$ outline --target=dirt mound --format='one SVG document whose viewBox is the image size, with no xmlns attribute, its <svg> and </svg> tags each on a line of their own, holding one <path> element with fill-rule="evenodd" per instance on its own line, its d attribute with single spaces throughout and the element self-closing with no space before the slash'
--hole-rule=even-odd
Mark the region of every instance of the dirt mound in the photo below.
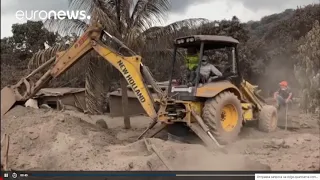
<svg viewBox="0 0 320 180">
<path fill-rule="evenodd" d="M 279 131 L 274 134 L 274 136 L 278 135 L 278 137 L 272 137 L 268 139 L 264 138 L 249 138 L 243 139 L 231 145 L 230 146 L 229 151 L 239 152 L 242 154 L 247 155 L 250 159 L 258 161 L 262 163 L 270 166 L 272 170 L 319 170 L 320 166 L 320 145 L 319 136 L 310 134 L 296 134 L 285 132 Z"/>
<path fill-rule="evenodd" d="M 9 167 L 20 170 L 122 170 L 166 170 L 166 167 L 155 153 L 148 151 L 143 140 L 133 142 L 133 138 L 125 138 L 121 132 L 126 131 L 120 127 L 116 127 L 106 130 L 98 127 L 78 117 L 73 116 L 66 113 L 49 110 L 36 110 L 17 106 L 4 117 L 2 125 L 2 133 L 8 133 L 11 137 L 10 142 Z M 149 139 L 170 163 L 174 170 L 223 170 L 228 169 L 249 170 L 258 165 L 253 161 L 254 167 L 244 156 L 236 154 L 233 155 L 213 154 L 207 150 L 204 146 L 195 144 L 184 144 L 156 139 Z M 135 138 L 144 128 L 133 128 L 138 131 L 137 135 L 129 132 L 129 134 Z M 232 159 L 233 163 L 229 163 L 225 165 L 221 162 L 231 162 Z"/>
<path fill-rule="evenodd" d="M 123 129 L 123 120 L 119 118 L 112 118 L 105 116 L 90 116 L 73 112 L 58 112 L 53 110 L 33 109 L 17 106 L 7 113 L 2 120 L 1 136 L 5 133 L 10 135 L 9 167 L 13 169 L 22 170 L 142 170 L 168 170 L 154 152 L 149 152 L 143 140 L 136 141 L 136 139 L 149 123 L 148 118 L 141 116 L 131 118 L 132 130 Z M 204 146 L 197 144 L 185 144 L 157 139 L 149 139 L 170 164 L 174 170 L 267 170 L 269 165 L 272 170 L 319 170 L 319 134 L 314 134 L 291 132 L 280 130 L 274 133 L 266 134 L 249 127 L 244 129 L 239 141 L 226 147 L 230 154 L 223 154 L 216 152 L 209 152 Z M 102 119 L 107 122 L 109 129 L 104 129 L 95 125 L 96 119 Z"/>
</svg>

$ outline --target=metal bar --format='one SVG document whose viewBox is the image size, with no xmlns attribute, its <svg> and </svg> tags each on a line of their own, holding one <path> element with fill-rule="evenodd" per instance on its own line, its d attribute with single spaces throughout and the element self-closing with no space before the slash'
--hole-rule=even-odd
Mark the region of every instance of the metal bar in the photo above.
<svg viewBox="0 0 320 180">
<path fill-rule="evenodd" d="M 288 104 L 286 104 L 285 114 L 286 118 L 285 126 L 285 130 L 287 130 L 288 122 Z"/>
<path fill-rule="evenodd" d="M 196 86 L 194 93 L 195 96 L 197 89 L 199 83 L 200 75 L 201 62 L 203 55 L 204 46 L 204 42 L 202 42 L 200 47 L 200 51 L 199 60 L 198 67 L 196 71 L 196 81 L 195 88 Z"/>
<path fill-rule="evenodd" d="M 167 168 L 170 171 L 174 170 L 173 169 L 170 164 L 167 160 L 156 147 L 155 145 L 151 143 L 148 139 L 144 139 L 144 141 L 148 150 L 148 151 L 153 150 L 153 151 L 159 158 L 162 162 Z"/>
<path fill-rule="evenodd" d="M 32 86 L 31 93 L 32 94 L 28 95 L 28 98 L 30 98 L 34 96 L 38 91 L 39 90 L 47 83 L 52 79 L 51 70 L 49 70 L 34 84 L 36 85 Z"/>
<path fill-rule="evenodd" d="M 200 138 L 207 147 L 208 149 L 212 151 L 216 150 L 216 146 L 213 144 L 211 139 L 210 138 L 200 126 L 198 123 L 191 123 L 189 126 L 192 131 Z"/>
<path fill-rule="evenodd" d="M 239 62 L 239 58 L 238 53 L 239 55 L 238 48 L 239 47 L 235 46 L 235 54 L 236 58 L 235 56 L 236 60 L 236 63 L 237 73 L 239 77 L 240 80 L 239 84 L 241 82 L 243 77 L 242 76 Z"/>
<path fill-rule="evenodd" d="M 103 30 L 104 34 L 111 38 L 113 40 L 120 45 L 122 46 L 120 47 L 126 48 L 124 49 L 128 50 L 129 54 L 133 56 L 137 55 L 136 54 L 135 52 L 128 47 L 121 41 L 107 32 L 108 31 Z"/>
<path fill-rule="evenodd" d="M 150 129 L 151 129 L 158 123 L 157 119 L 154 119 L 153 121 L 149 126 L 138 138 L 139 141 Z"/>
<path fill-rule="evenodd" d="M 6 142 L 5 155 L 4 166 L 4 170 L 9 170 L 8 163 L 8 159 L 9 157 L 8 152 L 9 154 L 10 138 L 8 134 L 6 137 Z"/>
<path fill-rule="evenodd" d="M 152 134 L 151 133 L 150 138 L 152 138 L 159 133 L 168 126 L 166 125 L 168 124 L 163 124 L 159 129 Z"/>
<path fill-rule="evenodd" d="M 56 57 L 54 57 L 50 58 L 47 62 L 44 63 L 36 69 L 31 72 L 26 78 L 27 80 L 29 78 L 40 71 L 41 70 L 48 66 L 49 65 L 53 62 L 54 62 Z"/>
<path fill-rule="evenodd" d="M 231 54 L 232 58 L 232 70 L 233 74 L 236 74 L 237 72 L 236 65 L 237 67 L 236 56 L 235 51 L 235 47 L 232 47 L 231 53 L 232 55 Z"/>
<path fill-rule="evenodd" d="M 174 67 L 176 60 L 177 47 L 175 46 L 173 54 L 172 66 L 171 75 L 170 73 L 168 88 L 167 93 L 170 97 L 172 85 L 173 74 L 174 72 Z"/>
<path fill-rule="evenodd" d="M 143 65 L 141 65 L 143 78 L 148 82 L 146 83 L 149 83 L 153 89 L 157 94 L 158 98 L 161 99 L 164 97 L 164 93 L 155 80 L 155 79 L 152 75 L 148 67 Z M 146 90 L 147 90 L 150 97 L 152 97 L 152 95 L 149 89 L 150 88 L 146 88 Z M 155 99 L 151 98 L 153 104 L 154 104 L 154 100 Z M 147 87 L 146 84 L 145 86 Z M 131 88 L 132 90 L 132 87 Z"/>
<path fill-rule="evenodd" d="M 4 151 L 3 163 L 2 161 L 1 163 L 2 167 L 3 165 L 3 170 L 6 171 L 8 171 L 9 170 L 8 165 L 8 161 L 9 145 L 9 135 L 5 133 L 3 139 L 1 141 L 1 147 L 4 144 L 5 147 L 0 149 Z M 2 153 L 1 151 L 1 155 L 2 157 Z"/>
<path fill-rule="evenodd" d="M 191 109 L 192 114 L 195 118 L 199 124 L 202 128 L 209 136 L 215 143 L 219 148 L 224 147 L 219 144 L 219 143 L 214 137 L 211 133 L 209 129 L 205 124 L 200 116 L 199 116 L 192 110 Z"/>
</svg>

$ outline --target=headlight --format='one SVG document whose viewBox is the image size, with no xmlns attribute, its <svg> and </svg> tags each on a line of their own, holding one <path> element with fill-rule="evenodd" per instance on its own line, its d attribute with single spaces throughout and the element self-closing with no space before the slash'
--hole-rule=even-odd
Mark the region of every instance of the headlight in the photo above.
<svg viewBox="0 0 320 180">
<path fill-rule="evenodd" d="M 183 39 L 179 39 L 175 42 L 178 44 L 181 44 L 185 42 L 185 40 Z"/>
<path fill-rule="evenodd" d="M 193 42 L 194 40 L 194 38 L 189 38 L 189 42 Z"/>
</svg>

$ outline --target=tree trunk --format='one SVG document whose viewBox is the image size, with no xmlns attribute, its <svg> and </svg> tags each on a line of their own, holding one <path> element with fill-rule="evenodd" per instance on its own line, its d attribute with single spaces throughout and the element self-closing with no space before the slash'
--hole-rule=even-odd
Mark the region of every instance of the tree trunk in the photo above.
<svg viewBox="0 0 320 180">
<path fill-rule="evenodd" d="M 100 61 L 98 57 L 94 56 L 91 55 L 88 64 L 85 81 L 86 95 L 86 105 L 87 111 L 91 114 L 103 114 L 103 108 L 105 104 L 106 98 L 107 89 L 104 88 L 104 69 L 103 62 Z"/>
<path fill-rule="evenodd" d="M 124 118 L 124 124 L 126 129 L 130 129 L 131 127 L 130 122 L 130 118 L 128 114 L 128 100 L 127 87 L 127 83 L 125 79 L 121 76 L 120 82 L 121 86 L 122 98 L 122 110 Z M 121 40 L 122 40 L 122 36 L 121 21 L 120 23 L 121 17 L 121 0 L 117 0 L 114 2 L 116 2 L 117 20 L 118 29 L 120 36 L 117 38 Z"/>
<path fill-rule="evenodd" d="M 131 128 L 130 117 L 128 114 L 128 101 L 127 86 L 127 82 L 125 78 L 124 77 L 120 77 L 121 90 L 122 94 L 122 110 L 124 118 L 124 123 L 125 129 L 129 129 Z"/>
</svg>

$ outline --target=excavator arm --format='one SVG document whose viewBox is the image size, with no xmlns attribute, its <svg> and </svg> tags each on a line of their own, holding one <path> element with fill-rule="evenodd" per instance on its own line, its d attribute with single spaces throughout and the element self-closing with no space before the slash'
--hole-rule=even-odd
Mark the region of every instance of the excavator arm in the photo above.
<svg viewBox="0 0 320 180">
<path fill-rule="evenodd" d="M 39 90 L 47 85 L 51 79 L 56 78 L 65 72 L 90 51 L 94 50 L 117 69 L 120 71 L 132 88 L 134 92 L 148 116 L 156 121 L 157 115 L 154 104 L 154 101 L 145 83 L 147 81 L 155 86 L 154 80 L 151 79 L 151 75 L 147 69 L 141 62 L 141 57 L 136 55 L 126 57 L 106 45 L 102 41 L 102 35 L 106 35 L 114 39 L 119 43 L 121 42 L 105 32 L 100 24 L 95 25 L 90 27 L 68 50 L 57 53 L 56 57 L 52 58 L 30 74 L 24 78 L 23 78 L 16 84 L 12 86 L 8 86 L 1 90 L 1 117 L 17 102 L 25 101 L 34 96 Z M 30 79 L 30 77 L 51 64 L 54 63 L 48 71 L 34 84 Z M 158 90 L 161 88 L 154 87 L 159 96 L 163 96 L 163 93 Z"/>
</svg>

